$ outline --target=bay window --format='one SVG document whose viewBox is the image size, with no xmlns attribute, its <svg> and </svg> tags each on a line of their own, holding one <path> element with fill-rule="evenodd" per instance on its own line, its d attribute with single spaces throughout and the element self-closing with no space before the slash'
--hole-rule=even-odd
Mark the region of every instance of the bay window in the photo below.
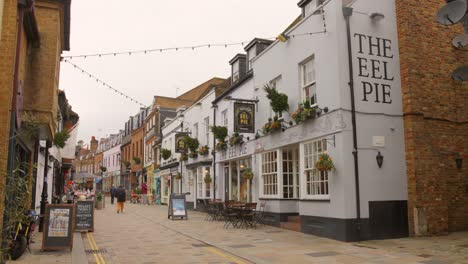
<svg viewBox="0 0 468 264">
<path fill-rule="evenodd" d="M 298 161 L 299 154 L 298 147 L 290 147 L 267 152 L 261 154 L 261 194 L 266 198 L 295 199 L 299 199 L 299 159 Z"/>
</svg>

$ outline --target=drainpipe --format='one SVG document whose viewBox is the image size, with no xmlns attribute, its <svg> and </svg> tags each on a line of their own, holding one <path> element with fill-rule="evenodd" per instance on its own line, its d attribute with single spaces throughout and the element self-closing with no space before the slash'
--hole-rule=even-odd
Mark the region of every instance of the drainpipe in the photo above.
<svg viewBox="0 0 468 264">
<path fill-rule="evenodd" d="M 2 26 L 3 14 L 4 0 L 0 0 L 0 43 L 1 41 Z"/>
<path fill-rule="evenodd" d="M 213 134 L 213 147 L 212 151 L 213 155 L 213 164 L 212 168 L 213 172 L 213 198 L 215 201 L 216 197 L 216 158 L 215 145 L 215 141 L 216 141 L 214 133 Z M 213 104 L 213 126 L 216 126 L 216 113 L 217 105 L 215 104 Z"/>
<path fill-rule="evenodd" d="M 351 7 L 343 7 L 343 14 L 345 18 L 346 23 L 347 37 L 348 61 L 349 67 L 349 73 L 350 79 L 349 83 L 351 102 L 352 125 L 353 137 L 353 150 L 354 164 L 355 184 L 356 206 L 356 214 L 357 222 L 356 224 L 357 238 L 359 242 L 361 239 L 361 225 L 360 202 L 359 174 L 358 159 L 357 134 L 356 115 L 355 103 L 354 88 L 354 77 L 353 70 L 352 51 L 351 40 L 350 17 L 352 16 L 353 10 Z"/>
</svg>

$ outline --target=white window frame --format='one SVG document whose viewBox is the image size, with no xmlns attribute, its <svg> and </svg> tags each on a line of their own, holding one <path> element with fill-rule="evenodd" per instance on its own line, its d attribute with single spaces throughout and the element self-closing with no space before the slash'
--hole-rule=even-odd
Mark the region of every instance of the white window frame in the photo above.
<svg viewBox="0 0 468 264">
<path fill-rule="evenodd" d="M 196 123 L 192 126 L 194 127 L 193 136 L 195 139 L 198 139 L 198 134 L 199 130 L 198 123 Z"/>
<path fill-rule="evenodd" d="M 207 117 L 205 117 L 204 120 L 205 136 L 205 145 L 209 145 L 210 137 L 210 133 L 209 124 L 210 120 L 209 116 Z"/>
<path fill-rule="evenodd" d="M 221 114 L 221 118 L 223 126 L 227 127 L 228 123 L 227 114 L 227 109 L 226 109 L 222 111 Z"/>
<path fill-rule="evenodd" d="M 196 186 L 196 190 L 197 198 L 201 199 L 212 198 L 213 196 L 213 181 L 209 184 L 205 183 L 204 179 L 206 174 L 207 169 L 211 175 L 212 171 L 212 170 L 211 166 L 201 166 L 196 169 L 197 181 Z M 210 191 L 209 196 L 207 195 L 207 191 Z"/>
<path fill-rule="evenodd" d="M 312 107 L 317 106 L 318 101 L 317 98 L 317 85 L 316 78 L 317 80 L 316 71 L 316 60 L 315 55 L 313 55 L 308 58 L 302 62 L 301 62 L 299 66 L 300 76 L 300 86 L 301 91 L 302 101 L 309 100 L 311 105 Z M 311 62 L 313 62 L 314 79 L 309 81 L 308 83 L 306 80 L 306 65 Z M 307 96 L 306 93 L 306 89 L 310 89 L 310 93 L 313 94 L 315 101 L 310 100 L 313 96 Z"/>
<path fill-rule="evenodd" d="M 260 167 L 260 189 L 261 197 L 266 198 L 281 198 L 280 193 L 279 175 L 279 171 L 281 171 L 278 160 L 280 154 L 280 150 L 278 148 L 277 150 L 269 151 L 259 154 L 261 166 Z M 273 179 L 273 185 L 276 180 L 276 193 L 265 193 L 265 184 L 269 186 L 274 186 L 269 182 Z M 269 159 L 268 155 L 273 155 L 273 153 L 276 153 L 276 161 L 270 161 L 266 165 L 264 161 L 265 158 Z M 276 172 L 265 172 L 267 167 L 271 167 L 276 162 Z M 271 176 L 272 179 L 269 179 L 266 183 L 265 180 L 265 176 Z"/>
<path fill-rule="evenodd" d="M 322 172 L 318 171 L 315 167 L 315 163 L 318 158 L 318 156 L 328 150 L 327 140 L 323 138 L 320 138 L 315 140 L 309 141 L 301 144 L 300 151 L 301 162 L 300 167 L 302 173 L 300 177 L 301 185 L 301 195 L 304 199 L 317 200 L 330 200 L 331 185 L 330 180 L 332 176 L 332 172 Z M 312 182 L 308 178 L 308 172 L 312 173 Z M 308 190 L 309 184 L 311 189 L 315 193 L 309 193 Z M 321 183 L 327 184 L 322 186 Z M 321 147 L 320 151 L 318 147 Z M 324 191 L 322 191 L 324 186 Z"/>
</svg>

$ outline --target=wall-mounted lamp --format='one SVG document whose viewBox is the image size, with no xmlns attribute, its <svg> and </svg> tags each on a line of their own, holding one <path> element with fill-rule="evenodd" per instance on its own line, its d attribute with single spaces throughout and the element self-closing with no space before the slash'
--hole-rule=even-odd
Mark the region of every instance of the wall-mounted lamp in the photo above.
<svg viewBox="0 0 468 264">
<path fill-rule="evenodd" d="M 373 12 L 375 13 L 372 13 L 368 16 L 374 21 L 379 21 L 385 18 L 385 15 L 381 13 L 377 12 Z"/>
<path fill-rule="evenodd" d="M 316 111 L 316 115 L 319 116 L 323 113 L 321 112 L 327 113 L 329 112 L 329 108 L 328 107 L 324 107 L 323 109 L 319 107 L 317 107 Z"/>
<path fill-rule="evenodd" d="M 462 169 L 463 161 L 462 157 L 458 154 L 455 159 L 456 165 L 458 170 L 461 170 Z"/>
<path fill-rule="evenodd" d="M 278 34 L 277 40 L 279 40 L 281 42 L 287 42 L 287 41 L 290 37 L 284 34 L 280 34 L 279 36 Z"/>
<path fill-rule="evenodd" d="M 382 155 L 380 151 L 379 151 L 376 157 L 376 160 L 379 167 L 380 168 L 382 167 L 383 163 L 384 156 Z"/>
</svg>

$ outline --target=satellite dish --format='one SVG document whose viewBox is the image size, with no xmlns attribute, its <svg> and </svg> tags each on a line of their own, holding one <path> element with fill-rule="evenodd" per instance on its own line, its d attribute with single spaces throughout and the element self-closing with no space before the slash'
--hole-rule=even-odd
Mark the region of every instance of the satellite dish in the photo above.
<svg viewBox="0 0 468 264">
<path fill-rule="evenodd" d="M 461 81 L 468 81 L 468 66 L 461 66 L 453 72 L 452 77 L 454 80 Z"/>
<path fill-rule="evenodd" d="M 437 12 L 437 18 L 438 22 L 444 25 L 452 25 L 457 23 L 461 21 L 464 17 L 467 12 L 468 2 L 468 0 L 456 0 L 449 2 Z"/>
<path fill-rule="evenodd" d="M 468 45 L 468 34 L 463 34 L 465 35 L 459 35 L 454 38 L 452 42 L 453 46 L 455 46 L 457 48 L 462 48 Z"/>
</svg>

